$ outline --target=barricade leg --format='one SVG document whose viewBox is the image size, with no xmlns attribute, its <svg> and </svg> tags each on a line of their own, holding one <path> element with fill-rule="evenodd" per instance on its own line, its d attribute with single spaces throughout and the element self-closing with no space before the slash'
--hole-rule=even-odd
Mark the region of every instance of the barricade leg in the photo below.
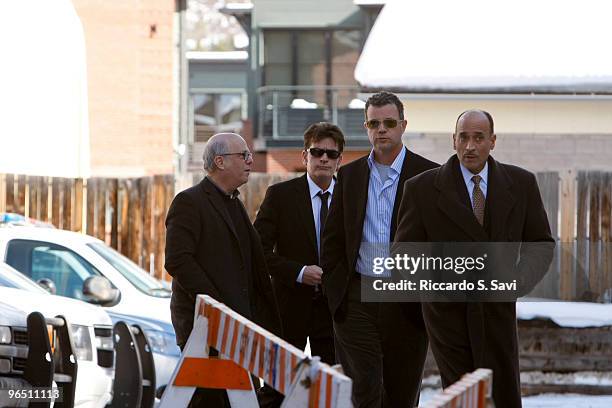
<svg viewBox="0 0 612 408">
<path fill-rule="evenodd" d="M 194 327 L 179 361 L 160 402 L 160 408 L 167 407 L 183 407 L 187 406 L 198 386 L 209 388 L 217 388 L 226 389 L 230 403 L 232 407 L 258 408 L 258 404 L 252 381 L 248 372 L 230 360 L 209 358 L 207 339 L 208 331 L 208 321 L 205 317 L 199 316 L 194 323 Z"/>
</svg>

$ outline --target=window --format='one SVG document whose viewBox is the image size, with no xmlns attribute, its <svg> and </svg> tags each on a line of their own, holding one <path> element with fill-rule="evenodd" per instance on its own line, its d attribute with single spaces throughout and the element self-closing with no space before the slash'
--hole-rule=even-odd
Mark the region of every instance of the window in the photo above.
<svg viewBox="0 0 612 408">
<path fill-rule="evenodd" d="M 192 120 L 194 142 L 205 142 L 214 134 L 223 131 L 240 132 L 242 124 L 242 95 L 238 93 L 195 93 L 191 95 L 192 107 Z"/>
<path fill-rule="evenodd" d="M 152 277 L 129 259 L 110 247 L 104 244 L 98 242 L 86 244 L 91 248 L 118 271 L 134 286 L 141 291 L 148 295 L 158 297 L 171 297 L 171 291 L 166 283 L 158 280 Z"/>
<path fill-rule="evenodd" d="M 357 85 L 353 75 L 353 71 L 359 57 L 362 34 L 360 30 L 268 30 L 264 32 L 264 85 L 268 86 L 281 85 L 328 85 Z"/>
<path fill-rule="evenodd" d="M 45 278 L 52 280 L 55 284 L 58 295 L 79 299 L 86 299 L 82 291 L 84 281 L 91 276 L 103 276 L 96 268 L 75 252 L 67 248 L 52 243 L 27 240 L 12 240 L 8 243 L 6 262 L 35 281 Z"/>
</svg>

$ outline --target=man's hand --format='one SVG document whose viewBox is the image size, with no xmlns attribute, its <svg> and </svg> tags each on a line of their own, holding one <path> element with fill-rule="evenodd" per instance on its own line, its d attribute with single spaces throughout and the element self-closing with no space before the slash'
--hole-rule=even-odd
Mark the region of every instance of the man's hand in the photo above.
<svg viewBox="0 0 612 408">
<path fill-rule="evenodd" d="M 305 267 L 302 278 L 302 284 L 312 285 L 312 286 L 321 284 L 321 277 L 323 272 L 321 268 L 317 265 L 309 265 Z"/>
</svg>

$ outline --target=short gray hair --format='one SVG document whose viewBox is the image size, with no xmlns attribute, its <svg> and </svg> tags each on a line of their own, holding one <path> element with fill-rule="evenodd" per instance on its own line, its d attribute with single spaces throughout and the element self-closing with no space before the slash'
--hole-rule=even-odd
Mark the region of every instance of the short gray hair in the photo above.
<svg viewBox="0 0 612 408">
<path fill-rule="evenodd" d="M 216 137 L 212 136 L 206 144 L 204 148 L 203 155 L 203 168 L 208 172 L 217 168 L 214 162 L 215 157 L 229 152 L 228 142 L 227 139 L 220 137 Z"/>
</svg>

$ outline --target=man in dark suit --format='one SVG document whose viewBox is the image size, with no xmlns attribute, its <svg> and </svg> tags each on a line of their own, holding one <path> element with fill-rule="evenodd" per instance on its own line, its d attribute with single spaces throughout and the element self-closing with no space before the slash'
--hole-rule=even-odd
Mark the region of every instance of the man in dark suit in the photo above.
<svg viewBox="0 0 612 408">
<path fill-rule="evenodd" d="M 271 186 L 267 191 L 256 218 L 254 225 L 261 238 L 279 306 L 285 339 L 303 351 L 309 336 L 312 355 L 321 357 L 324 362 L 334 365 L 335 359 L 332 322 L 327 302 L 320 288 L 322 270 L 319 265 L 320 243 L 320 233 L 323 229 L 335 183 L 333 177 L 341 162 L 344 143 L 344 136 L 340 129 L 331 123 L 322 122 L 311 125 L 304 133 L 303 163 L 306 167 L 306 175 Z"/>
<path fill-rule="evenodd" d="M 456 152 L 442 167 L 424 173 L 406 182 L 399 214 L 396 242 L 473 242 L 472 247 L 496 248 L 484 242 L 521 242 L 520 259 L 515 271 L 528 270 L 529 274 L 523 276 L 533 280 L 533 275 L 543 276 L 550 264 L 554 242 L 534 174 L 517 167 L 497 162 L 489 155 L 496 142 L 493 120 L 489 113 L 479 110 L 469 110 L 459 116 L 453 136 L 453 145 Z M 515 301 L 495 302 L 495 297 L 488 297 L 489 302 L 439 302 L 423 303 L 423 314 L 433 352 L 441 374 L 443 387 L 448 387 L 466 373 L 481 367 L 493 368 L 493 396 L 496 407 L 520 407 L 521 403 Z M 511 252 L 516 244 L 501 244 Z M 492 267 L 503 269 L 499 264 Z"/>
<path fill-rule="evenodd" d="M 419 303 L 413 303 L 402 309 L 396 304 L 361 302 L 361 282 L 373 278 L 372 262 L 369 246 L 379 244 L 388 245 L 394 236 L 399 202 L 405 180 L 438 165 L 404 148 L 401 139 L 406 126 L 402 104 L 395 94 L 381 92 L 371 96 L 366 103 L 364 125 L 373 148 L 369 155 L 344 166 L 339 170 L 330 210 L 324 231 L 322 255 L 323 286 L 334 322 L 337 357 L 346 374 L 353 379 L 353 402 L 355 407 L 380 407 L 383 400 L 388 407 L 415 406 L 420 385 L 427 346 L 427 340 Z"/>
<path fill-rule="evenodd" d="M 178 345 L 184 348 L 193 326 L 196 294 L 207 294 L 271 332 L 280 333 L 280 319 L 260 240 L 238 196 L 238 187 L 247 182 L 253 161 L 251 153 L 242 137 L 231 133 L 221 133 L 210 138 L 204 150 L 204 169 L 209 173 L 200 183 L 178 194 L 174 199 L 169 209 L 166 221 L 167 228 L 165 258 L 165 268 L 172 277 L 171 315 Z M 229 404 L 224 390 L 202 390 L 195 394 L 190 406 L 222 407 Z"/>
</svg>

